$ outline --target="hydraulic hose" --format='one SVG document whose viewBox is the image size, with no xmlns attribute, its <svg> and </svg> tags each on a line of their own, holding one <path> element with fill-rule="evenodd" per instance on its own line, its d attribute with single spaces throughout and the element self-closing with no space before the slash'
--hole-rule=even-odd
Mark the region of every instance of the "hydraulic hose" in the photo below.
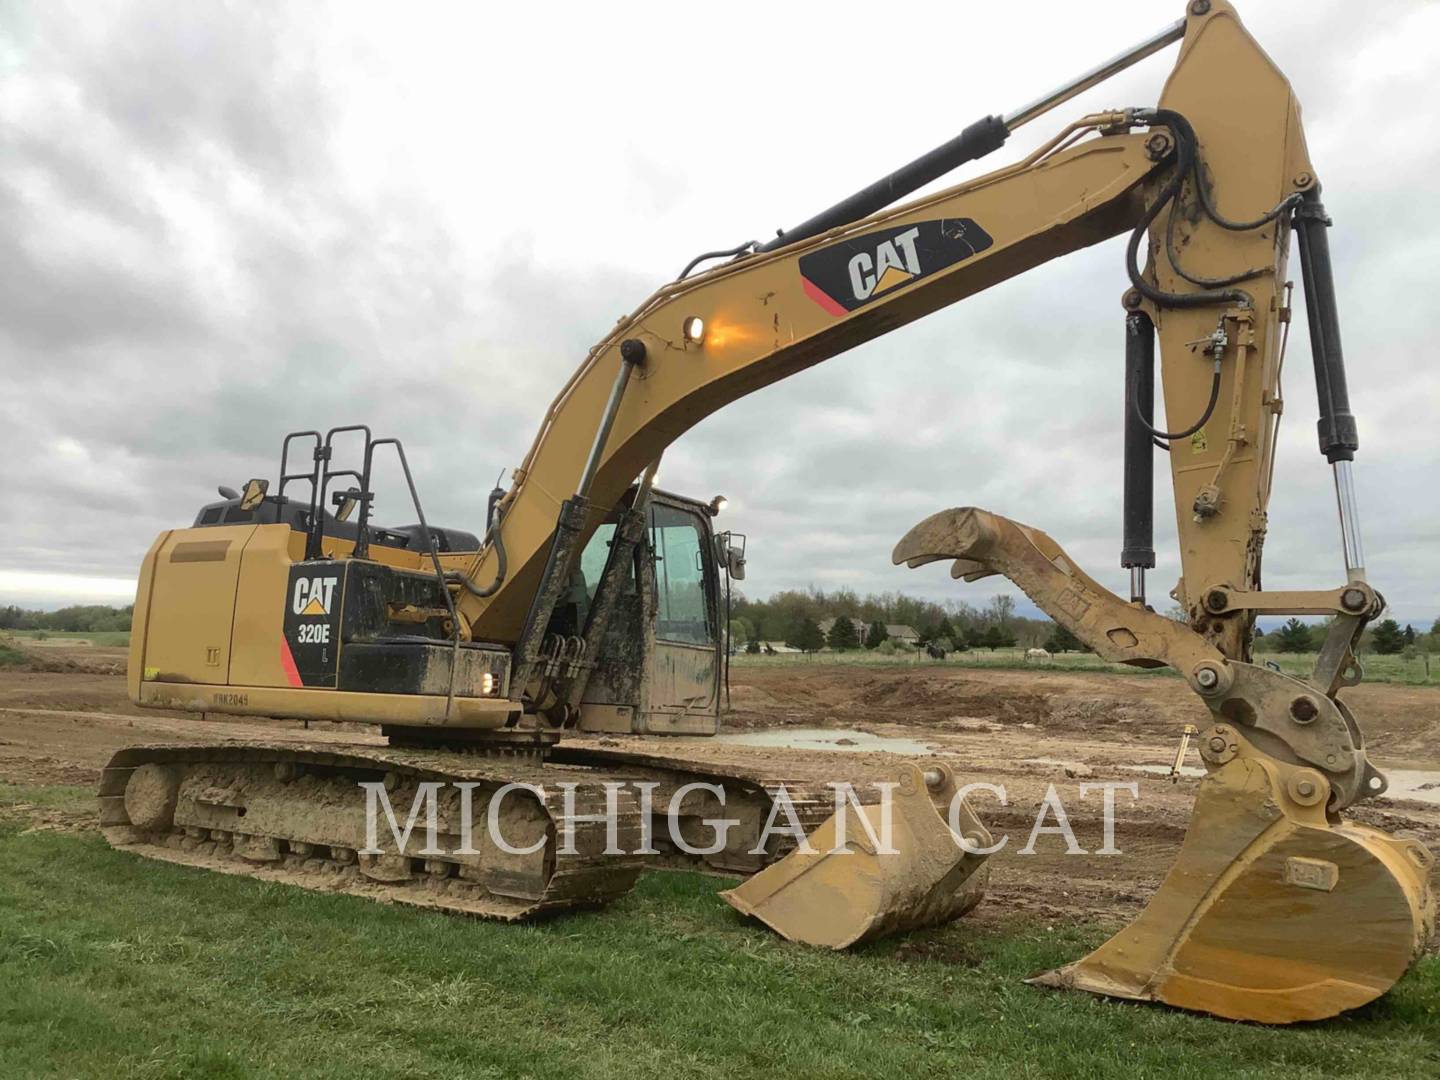
<svg viewBox="0 0 1440 1080">
<path fill-rule="evenodd" d="M 699 264 L 714 258 L 737 257 L 758 247 L 758 241 L 748 241 L 731 249 L 706 252 L 698 255 L 689 262 L 677 277 L 676 281 L 685 279 L 694 269 Z"/>
<path fill-rule="evenodd" d="M 1256 266 L 1229 276 L 1218 278 L 1212 278 L 1193 274 L 1186 271 L 1182 265 L 1174 243 L 1175 227 L 1181 200 L 1177 197 L 1172 201 L 1165 232 L 1166 252 L 1172 267 L 1178 275 L 1187 281 L 1203 288 L 1221 288 L 1232 285 L 1251 279 L 1267 272 L 1270 267 Z"/>
<path fill-rule="evenodd" d="M 1171 442 L 1191 436 L 1201 429 L 1210 418 L 1218 401 L 1221 381 L 1221 367 L 1218 359 L 1214 365 L 1214 373 L 1208 402 L 1201 416 L 1195 423 L 1179 432 L 1167 432 L 1158 430 L 1145 420 L 1139 409 L 1137 398 L 1138 387 L 1134 374 L 1132 372 L 1128 396 L 1132 404 L 1132 414 L 1138 425 L 1156 439 Z"/>
<path fill-rule="evenodd" d="M 496 594 L 508 575 L 507 556 L 500 529 L 501 520 L 497 519 L 488 531 L 484 542 L 487 546 L 493 543 L 497 557 L 497 570 L 495 579 L 491 584 L 482 588 L 475 585 L 468 576 L 457 571 L 452 571 L 444 576 L 448 583 L 460 583 L 469 594 L 478 598 L 486 598 Z"/>
<path fill-rule="evenodd" d="M 1204 211 L 1211 220 L 1222 228 L 1233 231 L 1249 231 L 1260 227 L 1278 218 L 1281 214 L 1300 203 L 1303 197 L 1300 193 L 1292 193 L 1280 201 L 1274 208 L 1252 221 L 1246 222 L 1237 222 L 1226 218 L 1217 211 L 1211 202 L 1210 193 L 1202 179 L 1200 172 L 1200 163 L 1197 157 L 1193 167 L 1197 194 Z"/>
<path fill-rule="evenodd" d="M 1138 266 L 1139 246 L 1149 227 L 1167 205 L 1177 197 L 1187 177 L 1193 174 L 1196 157 L 1196 138 L 1193 128 L 1181 114 L 1166 108 L 1146 111 L 1141 117 L 1152 126 L 1165 126 L 1173 133 L 1176 143 L 1176 163 L 1172 175 L 1154 202 L 1142 215 L 1127 244 L 1126 267 L 1132 286 L 1143 296 L 1162 307 L 1184 308 L 1206 306 L 1221 303 L 1252 306 L 1252 297 L 1238 289 L 1213 289 L 1187 294 L 1165 292 L 1145 280 Z"/>
</svg>

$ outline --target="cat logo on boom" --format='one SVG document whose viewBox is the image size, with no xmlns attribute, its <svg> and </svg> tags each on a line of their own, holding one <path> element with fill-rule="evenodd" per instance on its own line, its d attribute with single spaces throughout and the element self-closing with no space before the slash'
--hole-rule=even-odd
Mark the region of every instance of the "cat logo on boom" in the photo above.
<svg viewBox="0 0 1440 1080">
<path fill-rule="evenodd" d="M 921 274 L 921 266 L 915 242 L 919 235 L 919 227 L 915 226 L 879 243 L 873 257 L 867 251 L 860 251 L 849 260 L 848 267 L 853 296 L 860 301 L 910 281 Z"/>
<path fill-rule="evenodd" d="M 298 616 L 328 616 L 331 611 L 331 605 L 338 578 L 332 577 L 300 577 L 295 580 L 292 601 L 292 611 Z"/>
<path fill-rule="evenodd" d="M 903 286 L 950 267 L 993 246 L 993 238 L 971 218 L 954 218 L 910 223 L 854 237 L 800 257 L 799 266 L 806 294 L 831 315 L 844 315 Z"/>
</svg>

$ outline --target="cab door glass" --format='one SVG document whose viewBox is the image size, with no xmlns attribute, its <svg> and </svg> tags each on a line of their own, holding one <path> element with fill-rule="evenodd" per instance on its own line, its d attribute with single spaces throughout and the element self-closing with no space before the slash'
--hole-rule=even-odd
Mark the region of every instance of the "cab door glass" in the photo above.
<svg viewBox="0 0 1440 1080">
<path fill-rule="evenodd" d="M 711 645 L 715 640 L 705 582 L 705 561 L 708 557 L 699 525 L 693 516 L 671 506 L 653 504 L 650 516 L 652 549 L 654 553 L 657 609 L 656 636 L 658 640 L 699 645 Z"/>
<path fill-rule="evenodd" d="M 579 573 L 582 580 L 587 604 L 592 603 L 609 557 L 610 543 L 614 536 L 616 525 L 612 522 L 605 522 L 600 525 L 582 551 L 579 567 Z"/>
</svg>

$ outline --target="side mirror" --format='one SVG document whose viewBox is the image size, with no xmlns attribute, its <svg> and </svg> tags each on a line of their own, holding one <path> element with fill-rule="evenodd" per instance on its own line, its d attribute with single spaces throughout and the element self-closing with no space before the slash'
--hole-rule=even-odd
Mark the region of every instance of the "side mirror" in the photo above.
<svg viewBox="0 0 1440 1080">
<path fill-rule="evenodd" d="M 715 555 L 718 563 L 732 580 L 741 581 L 745 580 L 745 570 L 746 562 L 745 549 L 747 537 L 743 534 L 733 533 L 728 531 L 714 536 Z"/>
<path fill-rule="evenodd" d="M 264 499 L 268 490 L 268 479 L 252 479 L 246 482 L 241 498 L 240 508 L 244 510 L 252 510 L 259 506 Z"/>
<path fill-rule="evenodd" d="M 239 499 L 240 495 L 235 489 L 225 485 L 220 485 L 217 490 L 222 499 L 231 500 Z"/>
<path fill-rule="evenodd" d="M 727 571 L 734 581 L 744 581 L 745 575 L 746 559 L 742 548 L 729 547 L 727 551 Z"/>
<path fill-rule="evenodd" d="M 359 491 L 352 489 L 348 491 L 336 493 L 333 497 L 333 502 L 337 508 L 334 515 L 335 520 L 343 522 L 348 521 L 359 503 Z"/>
</svg>

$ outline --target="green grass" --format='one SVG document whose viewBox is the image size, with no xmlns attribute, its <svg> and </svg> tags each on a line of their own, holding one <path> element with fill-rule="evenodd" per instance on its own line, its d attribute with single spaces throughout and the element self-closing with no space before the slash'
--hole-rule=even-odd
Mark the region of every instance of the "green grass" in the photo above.
<svg viewBox="0 0 1440 1080">
<path fill-rule="evenodd" d="M 1440 1069 L 1440 961 L 1426 960 L 1384 999 L 1341 1020 L 1289 1029 L 1269 1029 L 1027 987 L 1021 978 L 1079 955 L 1104 937 L 1097 929 L 1011 921 L 999 929 L 959 923 L 840 956 L 789 944 L 742 920 L 713 894 L 723 885 L 695 874 L 648 874 L 631 895 L 604 911 L 520 927 L 466 920 L 153 863 L 110 850 L 98 836 L 24 830 L 13 812 L 0 818 L 0 1073 L 9 1077 L 363 1076 L 368 1077 L 827 1077 L 1207 1077 L 1434 1076 Z M 73 802 L 75 790 L 8 789 L 0 800 Z"/>
<path fill-rule="evenodd" d="M 3 639 L 0 639 L 0 669 L 26 665 L 29 661 L 25 653 Z"/>
<path fill-rule="evenodd" d="M 93 812 L 95 805 L 95 793 L 92 788 L 69 785 L 19 785 L 0 781 L 0 810 L 20 804 L 62 810 L 70 812 Z"/>
<path fill-rule="evenodd" d="M 1047 664 L 1026 663 L 1023 650 L 975 650 L 951 654 L 943 660 L 935 660 L 919 653 L 884 655 L 862 649 L 840 653 L 827 652 L 814 655 L 788 654 L 757 656 L 742 653 L 732 658 L 736 667 L 783 667 L 806 664 L 824 664 L 886 668 L 905 668 L 917 666 L 1014 670 L 1052 670 L 1107 673 L 1140 676 L 1179 677 L 1169 668 L 1144 669 L 1106 662 L 1089 653 L 1069 653 L 1054 655 Z M 1367 654 L 1361 658 L 1365 671 L 1364 681 L 1440 687 L 1440 657 L 1429 657 L 1428 668 L 1424 655 L 1408 659 L 1398 655 Z M 1307 676 L 1313 671 L 1317 653 L 1291 654 L 1262 653 L 1255 656 L 1256 663 L 1274 662 L 1287 674 Z"/>
<path fill-rule="evenodd" d="M 93 632 L 40 630 L 11 630 L 5 632 L 15 637 L 36 640 L 87 642 L 97 646 L 114 647 L 128 647 L 130 639 L 130 631 L 97 631 Z"/>
</svg>

